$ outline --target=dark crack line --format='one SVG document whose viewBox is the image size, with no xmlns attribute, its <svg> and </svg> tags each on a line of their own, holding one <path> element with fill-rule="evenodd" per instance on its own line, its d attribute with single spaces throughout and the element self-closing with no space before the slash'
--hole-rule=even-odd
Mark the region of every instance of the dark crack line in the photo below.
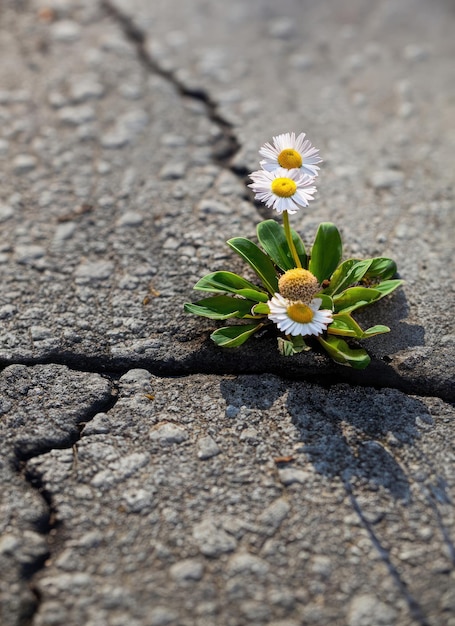
<svg viewBox="0 0 455 626">
<path fill-rule="evenodd" d="M 40 447 L 30 455 L 24 456 L 16 449 L 16 458 L 17 470 L 31 489 L 37 491 L 45 503 L 48 513 L 47 518 L 41 520 L 35 530 L 44 536 L 47 536 L 48 552 L 27 567 L 23 574 L 24 580 L 28 583 L 36 601 L 33 614 L 21 621 L 20 626 L 32 626 L 41 602 L 41 595 L 33 580 L 34 576 L 44 568 L 46 562 L 52 555 L 61 540 L 61 531 L 63 527 L 58 517 L 58 511 L 51 493 L 46 487 L 41 475 L 27 467 L 27 462 L 32 459 L 48 453 L 55 449 L 74 449 L 80 439 L 83 428 L 100 412 L 108 412 L 114 407 L 118 399 L 118 386 L 113 378 L 110 378 L 111 386 L 111 398 L 103 402 L 98 402 L 81 420 L 78 424 L 77 433 L 70 437 L 60 446 L 46 446 Z"/>
<path fill-rule="evenodd" d="M 219 114 L 217 105 L 203 88 L 191 89 L 176 77 L 173 71 L 164 69 L 151 57 L 146 48 L 147 36 L 134 22 L 131 18 L 120 11 L 107 0 L 102 0 L 101 5 L 104 9 L 117 23 L 126 37 L 136 49 L 139 60 L 147 70 L 160 76 L 169 82 L 177 89 L 181 96 L 192 98 L 204 104 L 208 118 L 218 126 L 223 136 L 216 143 L 213 150 L 212 157 L 216 163 L 242 177 L 246 177 L 247 171 L 242 168 L 235 168 L 230 165 L 230 161 L 239 150 L 240 146 L 231 124 Z"/>
<path fill-rule="evenodd" d="M 47 356 L 33 358 L 0 359 L 0 371 L 11 365 L 63 365 L 74 371 L 99 374 L 115 379 L 136 368 L 146 369 L 153 375 L 166 378 L 182 377 L 202 374 L 223 376 L 228 375 L 242 376 L 247 375 L 274 375 L 286 381 L 305 382 L 328 388 L 341 384 L 373 389 L 377 391 L 384 389 L 395 389 L 406 395 L 438 398 L 452 406 L 454 401 L 453 390 L 447 390 L 445 385 L 439 385 L 424 378 L 404 379 L 392 368 L 380 360 L 374 360 L 366 370 L 359 371 L 352 368 L 329 364 L 326 369 L 320 368 L 313 371 L 303 370 L 299 373 L 294 366 L 293 371 L 285 371 L 280 360 L 275 366 L 262 362 L 241 361 L 227 362 L 223 351 L 218 351 L 219 357 L 216 361 L 211 353 L 207 359 L 204 347 L 201 352 L 194 352 L 180 361 L 174 361 L 171 356 L 167 359 L 137 356 L 127 357 L 113 357 L 109 355 L 88 355 L 67 351 Z"/>
<path fill-rule="evenodd" d="M 418 602 L 409 591 L 406 584 L 394 564 L 392 563 L 388 552 L 381 543 L 373 528 L 364 515 L 362 510 L 352 490 L 352 486 L 348 481 L 343 481 L 344 487 L 349 497 L 351 504 L 363 527 L 367 532 L 373 545 L 377 551 L 381 559 L 386 566 L 389 573 L 395 584 L 406 601 L 412 618 L 421 626 L 431 626 Z"/>
</svg>

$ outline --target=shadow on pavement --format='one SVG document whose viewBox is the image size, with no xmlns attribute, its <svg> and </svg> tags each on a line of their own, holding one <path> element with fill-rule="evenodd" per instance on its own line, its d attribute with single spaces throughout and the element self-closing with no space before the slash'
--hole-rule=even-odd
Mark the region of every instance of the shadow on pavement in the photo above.
<svg viewBox="0 0 455 626">
<path fill-rule="evenodd" d="M 415 421 L 417 416 L 428 415 L 428 410 L 421 402 L 393 390 L 385 390 L 379 393 L 367 388 L 357 389 L 351 394 L 346 387 L 342 386 L 328 390 L 324 401 L 303 390 L 290 390 L 287 403 L 288 410 L 294 424 L 298 429 L 303 446 L 303 450 L 318 472 L 331 477 L 337 476 L 348 482 L 355 477 L 363 478 L 371 484 L 384 487 L 394 498 L 406 501 L 410 498 L 409 481 L 403 469 L 390 451 L 406 444 L 412 444 L 419 434 Z"/>
<path fill-rule="evenodd" d="M 363 342 L 364 347 L 375 352 L 393 354 L 417 346 L 425 346 L 425 330 L 423 326 L 416 324 L 412 324 L 406 321 L 409 315 L 410 308 L 404 290 L 400 289 L 388 298 L 383 299 L 374 305 L 357 311 L 354 316 L 361 326 L 365 329 L 376 324 L 384 324 L 390 327 L 390 333 L 374 337 Z"/>
<path fill-rule="evenodd" d="M 428 423 L 432 422 L 432 418 L 425 404 L 394 389 L 375 390 L 371 388 L 352 388 L 343 384 L 326 389 L 311 384 L 283 381 L 271 375 L 263 376 L 243 376 L 221 382 L 221 393 L 228 404 L 262 410 L 269 410 L 278 399 L 287 392 L 286 409 L 292 420 L 302 444 L 300 450 L 313 465 L 317 472 L 330 477 L 339 477 L 345 482 L 357 477 L 366 480 L 371 486 L 384 487 L 394 498 L 407 502 L 410 498 L 410 482 L 403 468 L 394 456 L 394 451 L 413 444 L 420 435 L 415 419 Z"/>
</svg>

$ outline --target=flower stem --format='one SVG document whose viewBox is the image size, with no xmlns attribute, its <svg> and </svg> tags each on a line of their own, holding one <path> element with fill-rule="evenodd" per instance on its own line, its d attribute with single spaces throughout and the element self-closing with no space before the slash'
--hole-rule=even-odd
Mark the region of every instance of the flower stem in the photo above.
<svg viewBox="0 0 455 626">
<path fill-rule="evenodd" d="M 287 241 L 292 255 L 297 267 L 301 269 L 302 265 L 292 238 L 288 213 L 285 209 L 283 212 L 283 224 Z"/>
</svg>

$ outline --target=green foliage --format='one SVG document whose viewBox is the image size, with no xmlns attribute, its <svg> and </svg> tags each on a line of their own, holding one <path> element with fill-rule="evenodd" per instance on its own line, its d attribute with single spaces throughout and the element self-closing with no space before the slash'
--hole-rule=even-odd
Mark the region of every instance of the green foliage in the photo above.
<svg viewBox="0 0 455 626">
<path fill-rule="evenodd" d="M 253 317 L 251 310 L 255 303 L 249 300 L 223 295 L 213 297 L 201 300 L 196 304 L 188 303 L 184 305 L 184 311 L 212 319 L 217 319 L 221 320 L 236 317 L 240 318 Z"/>
<path fill-rule="evenodd" d="M 195 290 L 226 293 L 238 293 L 239 290 L 244 289 L 251 289 L 254 291 L 258 288 L 248 281 L 234 273 L 225 271 L 219 271 L 207 275 L 199 280 L 194 287 Z"/>
<path fill-rule="evenodd" d="M 278 291 L 278 280 L 274 265 L 270 258 L 255 244 L 246 238 L 237 237 L 227 241 L 227 244 L 249 264 L 261 280 L 265 288 L 272 294 Z"/>
<path fill-rule="evenodd" d="M 231 326 L 219 328 L 210 335 L 211 339 L 219 346 L 229 348 L 240 346 L 252 335 L 260 329 L 264 325 L 260 324 L 247 324 L 243 325 Z"/>
<path fill-rule="evenodd" d="M 404 281 L 399 279 L 392 280 L 386 280 L 373 286 L 375 290 L 380 291 L 381 295 L 380 297 L 383 297 L 391 293 L 398 287 L 404 283 Z"/>
<path fill-rule="evenodd" d="M 362 282 L 363 286 L 370 288 L 379 289 L 386 295 L 402 284 L 402 280 L 387 280 L 396 273 L 396 263 L 390 259 L 380 257 L 365 260 L 353 259 L 349 259 L 341 263 L 335 270 L 330 278 L 330 285 L 324 289 L 324 293 L 334 296 L 351 286 Z M 370 282 L 374 279 L 379 282 Z"/>
<path fill-rule="evenodd" d="M 334 308 L 336 312 L 345 312 L 352 311 L 358 308 L 366 305 L 380 297 L 380 293 L 377 289 L 362 287 L 351 287 L 338 294 L 333 297 Z"/>
<path fill-rule="evenodd" d="M 311 253 L 308 269 L 316 276 L 320 283 L 329 278 L 339 263 L 342 255 L 342 244 L 340 234 L 334 224 L 326 222 L 319 225 Z"/>
<path fill-rule="evenodd" d="M 273 220 L 266 220 L 258 224 L 257 229 L 257 234 L 259 242 L 266 253 L 277 267 L 284 271 L 295 268 L 295 263 L 288 245 L 284 229 L 280 224 Z M 303 267 L 307 266 L 307 258 L 304 245 L 299 235 L 291 229 L 292 238 Z"/>
<path fill-rule="evenodd" d="M 262 302 L 257 304 L 252 307 L 252 312 L 256 315 L 268 315 L 269 311 L 269 307 L 268 304 Z"/>
<path fill-rule="evenodd" d="M 395 262 L 391 259 L 382 257 L 373 258 L 370 266 L 366 274 L 365 273 L 365 278 L 372 278 L 379 277 L 385 280 L 393 277 L 397 272 L 397 267 Z"/>
<path fill-rule="evenodd" d="M 387 326 L 379 325 L 370 328 L 365 331 L 363 331 L 356 321 L 347 313 L 338 313 L 333 316 L 333 322 L 328 326 L 327 333 L 330 335 L 337 335 L 362 339 L 370 337 L 379 334 L 389 332 L 390 330 Z"/>
<path fill-rule="evenodd" d="M 362 279 L 372 264 L 372 259 L 363 260 L 353 259 L 348 259 L 338 266 L 330 277 L 330 285 L 325 289 L 325 293 L 333 296 L 337 293 L 358 282 Z"/>
<path fill-rule="evenodd" d="M 371 360 L 367 353 L 363 348 L 355 349 L 351 348 L 344 340 L 338 337 L 328 335 L 326 338 L 318 337 L 320 343 L 328 353 L 334 361 L 343 365 L 350 366 L 355 369 L 364 369 L 367 367 Z"/>
<path fill-rule="evenodd" d="M 283 339 L 282 337 L 278 337 L 278 351 L 284 356 L 290 356 L 301 352 L 310 350 L 310 348 L 305 342 L 302 336 L 290 336 L 290 339 Z"/>
<path fill-rule="evenodd" d="M 238 295 L 248 299 L 253 300 L 260 303 L 266 303 L 269 298 L 268 294 L 258 290 L 254 289 L 250 289 L 246 288 L 247 289 L 238 289 L 235 293 Z"/>
<path fill-rule="evenodd" d="M 362 260 L 354 258 L 341 262 L 342 244 L 339 232 L 332 223 L 321 223 L 308 258 L 301 237 L 291 229 L 292 240 L 303 268 L 309 269 L 317 278 L 323 287 L 316 297 L 321 298 L 321 308 L 333 311 L 333 321 L 327 328 L 327 332 L 317 338 L 320 344 L 335 362 L 358 369 L 364 369 L 370 363 L 370 358 L 364 348 L 352 347 L 347 342 L 351 340 L 361 340 L 391 331 L 388 326 L 379 325 L 363 330 L 351 315 L 355 310 L 373 303 L 391 293 L 404 282 L 399 279 L 394 279 L 397 269 L 394 261 L 385 257 L 380 257 Z M 296 264 L 291 252 L 284 227 L 273 220 L 266 220 L 257 225 L 257 236 L 261 248 L 250 240 L 240 237 L 230 239 L 227 243 L 254 271 L 262 283 L 261 287 L 232 272 L 220 271 L 209 274 L 198 281 L 193 289 L 218 294 L 193 303 L 186 303 L 183 308 L 186 312 L 216 320 L 224 320 L 232 318 L 256 320 L 254 323 L 228 326 L 218 329 L 211 334 L 211 339 L 220 347 L 230 348 L 239 346 L 266 324 L 270 323 L 267 317 L 269 313 L 268 301 L 272 295 L 278 291 L 278 278 L 281 273 L 294 268 Z M 310 349 L 302 337 L 287 336 L 278 338 L 278 349 L 281 354 L 288 356 Z"/>
<path fill-rule="evenodd" d="M 320 293 L 316 295 L 316 297 L 321 299 L 322 300 L 320 308 L 325 309 L 332 311 L 333 311 L 333 301 L 331 297 L 323 293 Z"/>
</svg>

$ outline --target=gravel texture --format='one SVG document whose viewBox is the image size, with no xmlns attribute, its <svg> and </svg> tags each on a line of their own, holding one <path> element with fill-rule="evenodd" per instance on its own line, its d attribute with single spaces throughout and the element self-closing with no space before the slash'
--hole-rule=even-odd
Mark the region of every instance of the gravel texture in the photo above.
<svg viewBox="0 0 455 626">
<path fill-rule="evenodd" d="M 455 149 L 454 15 L 450 0 L 328 0 L 324 2 L 253 0 L 153 0 L 3 0 L 0 7 L 0 446 L 0 622 L 2 626 L 327 626 L 455 626 L 455 602 L 453 380 L 454 376 L 453 287 L 453 156 Z M 207 272 L 225 268 L 253 278 L 224 242 L 234 236 L 254 237 L 257 222 L 275 215 L 254 203 L 245 175 L 258 167 L 258 147 L 274 135 L 291 130 L 306 132 L 323 156 L 316 200 L 291 219 L 309 245 L 320 221 L 334 221 L 342 232 L 345 258 L 386 255 L 396 259 L 404 287 L 357 317 L 363 325 L 388 324 L 391 333 L 365 342 L 373 361 L 364 373 L 338 366 L 317 351 L 288 358 L 278 356 L 275 335 L 269 331 L 237 350 L 217 350 L 208 337 L 218 323 L 183 314 L 183 302 L 197 299 L 192 285 Z"/>
<path fill-rule="evenodd" d="M 110 411 L 96 415 L 83 429 L 74 450 L 54 450 L 28 461 L 27 469 L 51 495 L 59 532 L 50 539 L 50 559 L 34 579 L 41 601 L 33 623 L 39 626 L 54 624 L 57 604 L 62 624 L 88 624 L 274 624 L 286 619 L 296 624 L 425 624 L 450 624 L 454 548 L 449 538 L 454 530 L 451 502 L 455 494 L 455 479 L 451 438 L 454 410 L 440 399 L 411 397 L 394 390 L 353 389 L 344 385 L 325 390 L 313 385 L 283 381 L 271 375 L 222 378 L 202 375 L 171 379 L 152 376 L 147 370 L 131 370 L 121 378 L 119 400 Z M 208 439 L 218 453 L 199 454 Z"/>
</svg>

